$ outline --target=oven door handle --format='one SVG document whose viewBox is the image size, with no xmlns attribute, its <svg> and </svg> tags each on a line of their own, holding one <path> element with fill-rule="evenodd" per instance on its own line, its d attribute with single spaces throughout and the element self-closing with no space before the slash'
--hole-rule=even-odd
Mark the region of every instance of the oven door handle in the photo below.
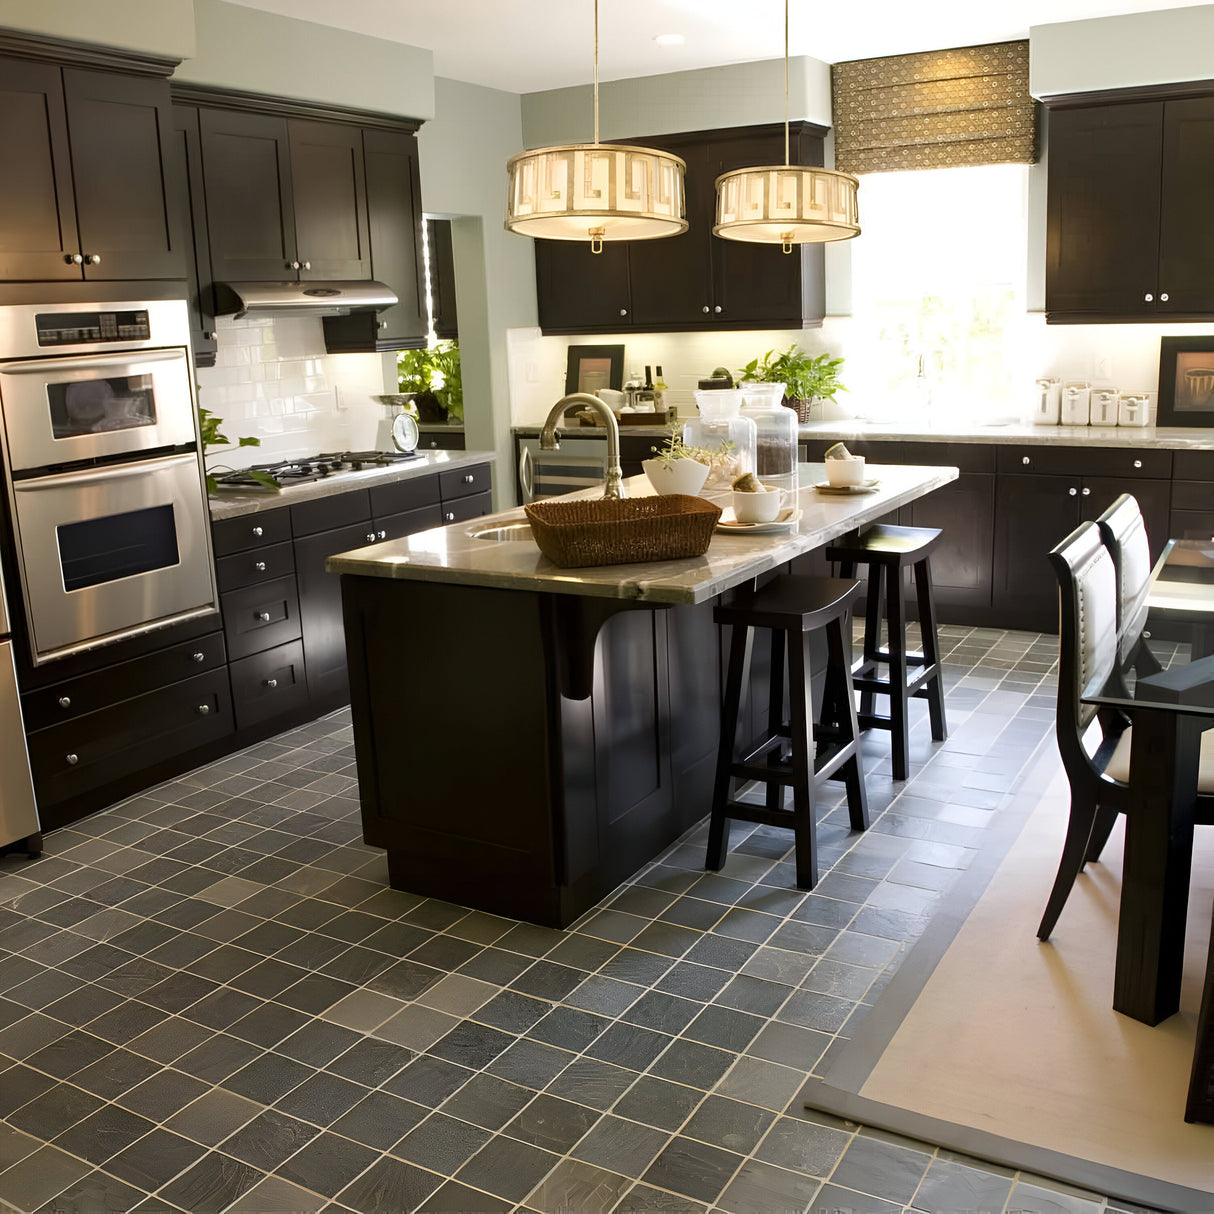
<svg viewBox="0 0 1214 1214">
<path fill-rule="evenodd" d="M 181 360 L 185 358 L 185 351 L 179 348 L 163 350 L 151 350 L 144 352 L 117 353 L 110 355 L 68 357 L 9 363 L 0 366 L 0 374 L 41 374 L 77 370 L 112 370 L 115 366 L 132 365 L 149 362 Z"/>
<path fill-rule="evenodd" d="M 131 462 L 100 470 L 72 471 L 31 479 L 13 481 L 13 493 L 61 489 L 66 485 L 75 486 L 106 482 L 114 479 L 153 475 L 167 468 L 186 462 L 197 462 L 196 454 L 185 454 L 148 461 Z"/>
</svg>

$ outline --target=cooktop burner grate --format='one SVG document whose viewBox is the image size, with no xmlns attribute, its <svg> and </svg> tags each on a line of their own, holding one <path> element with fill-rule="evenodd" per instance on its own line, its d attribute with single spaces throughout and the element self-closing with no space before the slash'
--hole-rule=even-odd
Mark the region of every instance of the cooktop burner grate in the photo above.
<svg viewBox="0 0 1214 1214">
<path fill-rule="evenodd" d="M 306 483 L 344 472 L 376 467 L 386 467 L 401 462 L 424 458 L 419 452 L 348 451 L 337 453 L 324 453 L 293 460 L 285 460 L 217 474 L 214 478 L 220 488 L 239 489 L 263 487 L 250 473 L 259 472 L 269 476 L 279 486 Z"/>
</svg>

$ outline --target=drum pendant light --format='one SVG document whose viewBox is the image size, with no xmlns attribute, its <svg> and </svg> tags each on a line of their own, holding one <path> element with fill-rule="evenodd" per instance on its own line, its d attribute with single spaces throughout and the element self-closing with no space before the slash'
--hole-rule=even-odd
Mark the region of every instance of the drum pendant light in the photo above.
<svg viewBox="0 0 1214 1214">
<path fill-rule="evenodd" d="M 599 143 L 598 52 L 598 0 L 594 4 L 594 143 L 546 147 L 521 153 L 508 160 L 508 207 L 505 229 L 536 238 L 563 240 L 590 240 L 593 253 L 600 253 L 605 241 L 640 240 L 678 235 L 686 231 L 684 180 L 685 162 L 671 153 L 644 147 Z"/>
<path fill-rule="evenodd" d="M 739 169 L 722 175 L 716 179 L 716 219 L 712 232 L 722 238 L 739 241 L 780 244 L 787 254 L 795 244 L 828 242 L 852 238 L 859 234 L 857 199 L 858 180 L 852 175 L 819 167 L 789 164 L 788 73 L 789 46 L 788 25 L 788 0 L 785 0 L 785 165 Z"/>
</svg>

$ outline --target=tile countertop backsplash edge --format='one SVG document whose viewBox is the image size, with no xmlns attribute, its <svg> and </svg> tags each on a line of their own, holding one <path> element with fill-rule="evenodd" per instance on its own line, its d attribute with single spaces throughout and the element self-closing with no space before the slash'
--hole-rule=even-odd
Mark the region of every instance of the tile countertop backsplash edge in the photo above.
<svg viewBox="0 0 1214 1214">
<path fill-rule="evenodd" d="M 251 490 L 222 491 L 209 497 L 210 516 L 213 521 L 247 515 L 410 478 L 482 463 L 495 461 L 496 455 L 491 451 L 429 450 L 421 453 L 421 459 L 387 466 L 336 473 L 322 479 L 285 487 L 278 492 Z"/>
<path fill-rule="evenodd" d="M 902 426 L 887 422 L 865 422 L 859 418 L 799 425 L 799 440 L 945 442 L 1001 445 L 1014 444 L 1018 445 L 1128 447 L 1141 449 L 1214 450 L 1214 428 L 1181 427 L 1111 427 L 1040 425 L 1017 423 L 965 426 L 953 425 L 934 428 L 910 421 Z M 560 435 L 570 438 L 605 437 L 605 428 L 593 426 L 561 428 Z M 636 426 L 622 429 L 620 434 L 664 437 L 669 427 Z M 512 432 L 520 436 L 534 436 L 540 433 L 540 425 L 517 425 Z"/>
</svg>

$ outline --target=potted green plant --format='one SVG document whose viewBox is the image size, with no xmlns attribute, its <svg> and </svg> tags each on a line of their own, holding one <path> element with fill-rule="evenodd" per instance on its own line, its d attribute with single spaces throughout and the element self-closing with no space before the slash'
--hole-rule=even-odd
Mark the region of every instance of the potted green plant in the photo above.
<svg viewBox="0 0 1214 1214">
<path fill-rule="evenodd" d="M 198 410 L 200 436 L 203 448 L 204 466 L 210 457 L 207 453 L 210 448 L 221 446 L 231 446 L 231 441 L 220 430 L 222 419 L 201 406 Z M 248 476 L 261 487 L 277 492 L 280 487 L 277 481 L 265 472 L 249 469 Z M 228 466 L 221 465 L 213 467 L 205 466 L 205 481 L 208 493 L 215 493 L 219 489 L 213 472 L 227 472 L 233 470 Z M 253 436 L 242 436 L 237 441 L 237 447 L 253 447 L 260 446 L 260 439 Z"/>
<path fill-rule="evenodd" d="M 784 403 L 797 412 L 799 421 L 803 423 L 822 419 L 822 402 L 833 402 L 837 392 L 847 390 L 841 381 L 839 369 L 844 360 L 825 354 L 814 356 L 794 345 L 785 352 L 769 351 L 761 357 L 753 360 L 736 373 L 737 380 L 771 383 L 783 383 L 785 387 Z M 820 402 L 815 411 L 815 402 Z"/>
<path fill-rule="evenodd" d="M 438 342 L 434 347 L 401 351 L 397 357 L 399 392 L 412 394 L 419 418 L 422 422 L 446 422 L 450 417 L 462 422 L 463 414 L 462 381 L 458 343 L 454 341 Z"/>
<path fill-rule="evenodd" d="M 711 474 L 718 471 L 730 476 L 732 470 L 733 444 L 726 439 L 714 450 L 684 444 L 680 426 L 672 427 L 663 448 L 652 447 L 653 457 L 642 461 L 642 468 L 654 489 L 660 494 L 678 494 L 697 495 Z"/>
</svg>

